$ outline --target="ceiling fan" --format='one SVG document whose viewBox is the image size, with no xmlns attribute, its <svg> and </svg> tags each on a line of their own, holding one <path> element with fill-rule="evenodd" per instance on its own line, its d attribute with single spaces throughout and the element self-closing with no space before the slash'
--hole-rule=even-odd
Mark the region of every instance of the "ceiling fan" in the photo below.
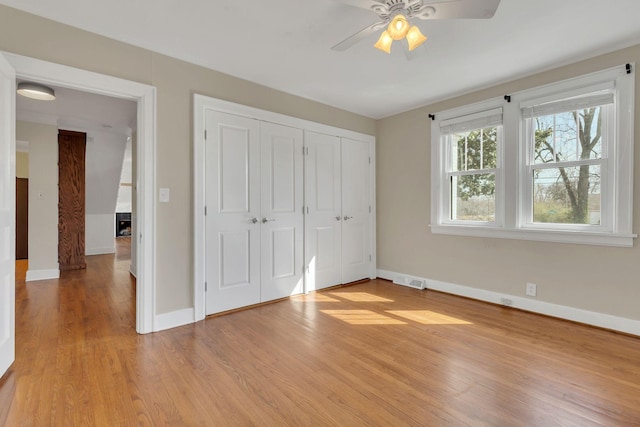
<svg viewBox="0 0 640 427">
<path fill-rule="evenodd" d="M 337 51 L 343 51 L 351 47 L 366 37 L 378 31 L 386 26 L 387 28 L 381 35 L 375 47 L 385 52 L 390 53 L 392 42 L 407 38 L 409 52 L 422 44 L 427 39 L 420 31 L 418 27 L 409 23 L 410 19 L 415 18 L 423 20 L 440 19 L 487 19 L 493 16 L 501 0 L 364 0 L 337 0 L 347 5 L 372 11 L 378 16 L 379 21 L 368 26 L 335 45 L 331 49 Z"/>
</svg>

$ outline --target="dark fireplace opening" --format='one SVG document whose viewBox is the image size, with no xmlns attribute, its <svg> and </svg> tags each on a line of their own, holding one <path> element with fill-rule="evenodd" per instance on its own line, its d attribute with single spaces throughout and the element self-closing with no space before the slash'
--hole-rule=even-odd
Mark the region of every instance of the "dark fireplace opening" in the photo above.
<svg viewBox="0 0 640 427">
<path fill-rule="evenodd" d="M 124 237 L 131 236 L 131 213 L 116 213 L 116 237 Z"/>
</svg>

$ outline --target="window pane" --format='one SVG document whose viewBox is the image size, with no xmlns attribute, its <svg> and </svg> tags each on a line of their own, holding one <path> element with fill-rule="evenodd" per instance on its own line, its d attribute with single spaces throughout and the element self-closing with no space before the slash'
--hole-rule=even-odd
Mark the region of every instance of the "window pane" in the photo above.
<svg viewBox="0 0 640 427">
<path fill-rule="evenodd" d="M 537 164 L 543 163 L 581 160 L 602 158 L 602 141 L 601 135 L 602 119 L 601 114 L 606 107 L 601 106 L 576 111 L 542 116 L 533 119 L 535 138 L 534 159 Z"/>
<path fill-rule="evenodd" d="M 451 177 L 451 201 L 452 199 L 451 214 L 452 220 L 473 221 L 495 221 L 495 174 L 480 174 Z"/>
<path fill-rule="evenodd" d="M 453 160 L 452 169 L 455 171 L 464 171 L 496 168 L 497 148 L 496 137 L 497 139 L 497 127 L 485 128 L 451 135 L 453 141 L 452 148 L 453 152 L 452 154 Z"/>
<path fill-rule="evenodd" d="M 600 165 L 584 165 L 584 166 L 538 170 L 534 170 L 533 189 L 533 221 L 539 223 L 589 224 L 594 225 L 600 225 L 601 187 Z"/>
</svg>

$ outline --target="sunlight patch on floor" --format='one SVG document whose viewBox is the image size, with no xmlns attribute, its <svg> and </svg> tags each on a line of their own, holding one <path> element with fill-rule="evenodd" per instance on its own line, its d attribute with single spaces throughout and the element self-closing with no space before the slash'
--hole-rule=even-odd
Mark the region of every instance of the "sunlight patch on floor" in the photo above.
<svg viewBox="0 0 640 427">
<path fill-rule="evenodd" d="M 321 312 L 353 325 L 391 325 L 408 324 L 400 320 L 392 318 L 388 316 L 368 310 L 320 310 Z"/>
<path fill-rule="evenodd" d="M 341 302 L 341 301 L 323 294 L 317 293 L 311 293 L 313 294 L 303 295 L 302 298 L 305 302 Z"/>
<path fill-rule="evenodd" d="M 365 292 L 331 292 L 331 295 L 351 301 L 358 302 L 393 302 L 395 301 L 385 298 L 381 297 Z"/>
<path fill-rule="evenodd" d="M 452 325 L 468 325 L 473 323 L 467 321 L 435 312 L 426 310 L 388 310 L 385 312 L 397 316 L 422 324 L 441 325 L 451 324 Z"/>
</svg>

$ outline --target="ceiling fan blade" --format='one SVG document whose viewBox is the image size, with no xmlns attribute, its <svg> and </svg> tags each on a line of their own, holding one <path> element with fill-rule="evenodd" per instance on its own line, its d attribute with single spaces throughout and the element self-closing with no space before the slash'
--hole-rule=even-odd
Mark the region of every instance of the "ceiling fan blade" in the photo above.
<svg viewBox="0 0 640 427">
<path fill-rule="evenodd" d="M 382 7 L 384 11 L 388 12 L 388 7 L 384 1 L 384 0 L 379 1 L 377 0 L 336 0 L 339 2 L 350 6 L 364 9 L 377 12 Z"/>
<path fill-rule="evenodd" d="M 437 19 L 487 19 L 493 17 L 501 0 L 463 0 L 439 1 L 432 1 L 426 0 L 418 11 L 412 14 L 415 17 L 426 20 Z"/>
<path fill-rule="evenodd" d="M 331 46 L 331 50 L 339 51 L 343 51 L 351 47 L 360 41 L 364 38 L 374 33 L 380 29 L 387 25 L 388 21 L 381 21 L 373 24 L 365 28 L 354 34 L 337 44 L 332 47 Z"/>
</svg>

